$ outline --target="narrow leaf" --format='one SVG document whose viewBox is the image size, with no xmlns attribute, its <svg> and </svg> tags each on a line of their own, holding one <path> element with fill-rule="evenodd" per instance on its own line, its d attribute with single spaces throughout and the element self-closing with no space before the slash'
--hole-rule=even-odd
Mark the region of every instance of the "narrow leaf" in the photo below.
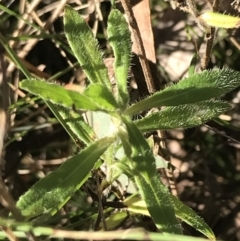
<svg viewBox="0 0 240 241">
<path fill-rule="evenodd" d="M 98 85 L 94 86 L 89 86 L 89 90 L 86 90 L 86 96 L 84 93 L 82 94 L 75 91 L 65 89 L 61 86 L 43 81 L 32 79 L 30 80 L 24 80 L 20 83 L 20 87 L 35 95 L 39 96 L 43 99 L 51 102 L 57 104 L 71 108 L 75 106 L 76 109 L 83 110 L 89 110 L 96 111 L 98 110 L 113 111 L 117 108 L 116 103 L 106 87 Z M 98 96 L 92 92 L 95 90 Z M 106 95 L 106 100 L 105 98 Z"/>
<path fill-rule="evenodd" d="M 38 182 L 26 193 L 21 197 L 17 203 L 17 207 L 21 210 L 22 214 L 28 219 L 44 214 L 49 213 L 53 214 L 66 203 L 76 190 L 78 190 L 81 186 L 88 178 L 93 167 L 96 162 L 109 146 L 113 140 L 112 138 L 103 138 L 96 142 L 91 145 L 82 151 L 77 155 L 71 158 L 67 161 L 55 171 L 54 171 Z"/>
<path fill-rule="evenodd" d="M 108 27 L 107 31 L 108 31 L 109 42 L 113 49 L 115 58 L 114 67 L 118 93 L 117 94 L 118 100 L 121 106 L 125 107 L 127 105 L 129 98 L 127 87 L 128 72 L 130 64 L 131 42 L 131 35 L 129 30 L 128 25 L 123 15 L 119 10 L 113 9 L 110 14 L 108 20 Z"/>
<path fill-rule="evenodd" d="M 176 218 L 175 213 L 169 191 L 168 189 L 162 182 L 159 175 L 157 173 L 153 176 L 151 176 L 150 183 L 146 182 L 145 178 L 141 175 L 135 176 L 135 180 L 140 192 L 143 199 L 146 202 L 148 210 L 157 227 L 164 233 L 177 234 L 182 234 L 182 229 L 180 224 Z"/>
<path fill-rule="evenodd" d="M 178 105 L 194 103 L 218 97 L 236 88 L 240 85 L 240 72 L 235 71 L 230 69 L 223 69 L 221 70 L 207 70 L 202 72 L 198 74 L 191 75 L 190 77 L 180 81 L 180 82 L 167 88 L 162 91 L 158 92 L 151 96 L 133 105 L 126 110 L 123 114 L 131 115 L 136 114 L 144 110 L 156 107 L 165 106 L 178 106 Z"/>
<path fill-rule="evenodd" d="M 170 198 L 170 194 L 167 188 L 162 183 L 160 178 L 156 172 L 156 167 L 154 158 L 151 150 L 147 142 L 141 133 L 137 128 L 134 123 L 126 118 L 122 117 L 122 119 L 126 126 L 129 139 L 130 147 L 132 150 L 128 163 L 131 171 L 141 195 L 147 206 L 147 208 L 157 227 L 164 233 L 173 233 L 178 234 L 182 233 L 181 227 L 177 220 L 175 216 L 174 209 Z M 124 139 L 124 134 L 119 137 Z M 125 145 L 127 145 L 127 141 L 124 140 Z"/>
<path fill-rule="evenodd" d="M 189 207 L 183 203 L 176 197 L 172 195 L 171 196 L 174 206 L 175 212 L 178 218 L 179 218 L 183 221 L 197 230 L 203 234 L 211 240 L 216 240 L 216 238 L 213 232 L 206 222 L 199 216 Z"/>
<path fill-rule="evenodd" d="M 148 131 L 159 130 L 165 130 L 179 128 L 189 128 L 200 125 L 216 117 L 230 109 L 232 107 L 228 103 L 223 101 L 217 100 L 211 100 L 209 101 L 205 101 L 193 104 L 174 106 L 176 107 L 168 107 L 158 112 L 153 113 L 150 115 L 142 119 L 135 122 L 138 128 L 143 132 Z"/>
<path fill-rule="evenodd" d="M 174 196 L 172 194 L 171 197 L 174 207 L 175 212 L 177 217 L 191 226 L 211 240 L 216 240 L 216 238 L 212 230 L 211 229 L 204 220 L 195 213 L 191 208 L 187 206 Z M 147 209 L 146 204 L 141 198 L 142 197 L 135 195 L 133 195 L 123 201 L 125 202 L 123 203 L 127 206 L 127 210 L 131 212 L 143 215 L 150 216 L 150 215 Z"/>
<path fill-rule="evenodd" d="M 90 99 L 79 93 L 75 91 L 69 90 L 66 89 L 59 85 L 54 84 L 43 81 L 41 81 L 34 79 L 27 79 L 29 80 L 24 80 L 20 83 L 20 87 L 25 90 L 35 95 L 39 96 L 43 99 L 51 102 L 57 104 L 72 108 L 73 104 L 74 104 L 77 109 L 90 110 L 97 110 L 98 108 L 96 104 L 97 103 L 92 103 Z"/>
<path fill-rule="evenodd" d="M 111 90 L 111 85 L 110 81 L 108 77 L 107 69 L 103 62 L 102 55 L 99 49 L 97 40 L 93 35 L 92 31 L 87 24 L 83 18 L 73 9 L 69 6 L 66 6 L 65 9 L 64 22 L 65 32 L 70 46 L 75 56 L 82 67 L 85 73 L 89 80 L 93 83 L 100 83 L 107 86 Z"/>
</svg>

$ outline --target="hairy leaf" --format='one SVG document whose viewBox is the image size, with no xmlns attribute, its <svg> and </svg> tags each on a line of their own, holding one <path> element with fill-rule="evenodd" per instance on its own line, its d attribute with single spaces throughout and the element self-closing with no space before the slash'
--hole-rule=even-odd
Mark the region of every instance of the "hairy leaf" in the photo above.
<svg viewBox="0 0 240 241">
<path fill-rule="evenodd" d="M 176 216 L 203 234 L 211 240 L 216 240 L 216 238 L 212 230 L 211 229 L 202 218 L 197 215 L 191 208 L 187 206 L 174 196 L 172 194 L 171 197 L 173 203 Z M 143 215 L 150 216 L 146 206 L 146 203 L 142 200 L 140 196 L 134 195 L 133 195 L 125 200 L 124 199 L 124 203 L 127 207 L 127 208 L 130 212 L 137 213 Z"/>
<path fill-rule="evenodd" d="M 129 139 L 130 146 L 126 150 L 130 155 L 128 156 L 128 161 L 129 167 L 131 171 L 141 195 L 147 206 L 147 208 L 157 227 L 164 233 L 173 233 L 178 234 L 182 233 L 181 227 L 176 218 L 173 206 L 170 198 L 170 194 L 168 190 L 161 181 L 160 177 L 157 175 L 156 170 L 155 160 L 153 156 L 152 152 L 147 142 L 143 136 L 137 128 L 133 122 L 122 116 L 122 119 L 126 126 L 127 132 Z M 123 140 L 125 150 L 128 143 L 128 140 Z M 120 135 L 121 140 L 125 138 L 124 135 Z M 130 147 L 132 150 L 131 155 L 128 150 Z"/>
<path fill-rule="evenodd" d="M 147 116 L 142 119 L 135 122 L 135 123 L 140 130 L 144 132 L 147 131 L 160 130 L 158 129 L 165 130 L 177 128 L 189 128 L 200 125 L 218 116 L 231 108 L 231 106 L 226 102 L 218 100 L 211 100 L 209 101 L 205 101 L 193 104 L 174 106 L 176 107 L 168 107 L 158 112 L 153 113 Z"/>
<path fill-rule="evenodd" d="M 83 94 L 76 92 L 77 91 L 68 90 L 58 85 L 46 82 L 33 79 L 24 80 L 20 83 L 20 87 L 40 97 L 45 100 L 50 101 L 53 103 L 68 107 L 73 108 L 73 106 L 77 109 L 82 110 L 86 110 L 99 111 L 97 110 L 113 111 L 117 108 L 117 104 L 114 99 L 110 91 L 106 87 L 99 85 L 91 85 L 87 88 Z"/>
<path fill-rule="evenodd" d="M 128 72 L 130 63 L 131 43 L 131 35 L 129 30 L 128 25 L 123 15 L 119 10 L 113 9 L 110 14 L 108 20 L 108 27 L 107 31 L 108 31 L 109 42 L 113 49 L 115 58 L 114 66 L 117 88 L 118 92 L 117 93 L 117 97 L 119 101 L 121 106 L 125 107 L 127 105 L 129 97 L 128 95 L 127 84 Z"/>
<path fill-rule="evenodd" d="M 103 62 L 102 55 L 99 49 L 97 40 L 93 35 L 92 31 L 87 24 L 83 18 L 73 9 L 69 6 L 65 6 L 64 22 L 65 32 L 70 46 L 75 56 L 82 67 L 85 73 L 89 80 L 93 83 L 100 83 L 107 86 L 111 90 L 111 84 L 108 75 L 107 69 Z"/>
<path fill-rule="evenodd" d="M 198 74 L 194 74 L 187 78 L 182 80 L 178 83 L 167 88 L 162 91 L 158 92 L 151 96 L 143 100 L 138 102 L 127 109 L 124 113 L 125 114 L 131 115 L 139 113 L 141 111 L 155 107 L 166 106 L 176 106 L 180 105 L 185 104 L 195 103 L 213 98 L 219 97 L 224 94 L 236 88 L 240 85 L 240 72 L 235 71 L 230 69 L 226 69 L 218 70 L 206 70 Z"/>
<path fill-rule="evenodd" d="M 97 141 L 82 151 L 77 155 L 71 158 L 64 163 L 55 171 L 54 171 L 38 182 L 27 192 L 21 197 L 17 203 L 17 207 L 21 210 L 22 214 L 28 219 L 44 214 L 49 213 L 53 214 L 66 203 L 76 190 L 78 190 L 81 186 L 87 179 L 89 177 L 90 173 L 96 162 L 109 146 L 112 143 L 113 139 L 109 138 L 104 138 Z"/>
</svg>

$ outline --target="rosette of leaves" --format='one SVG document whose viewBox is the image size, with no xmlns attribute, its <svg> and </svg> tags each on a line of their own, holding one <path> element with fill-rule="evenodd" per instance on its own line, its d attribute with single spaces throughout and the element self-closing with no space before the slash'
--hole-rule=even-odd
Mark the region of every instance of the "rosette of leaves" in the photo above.
<svg viewBox="0 0 240 241">
<path fill-rule="evenodd" d="M 63 165 L 41 180 L 19 199 L 17 206 L 28 220 L 40 216 L 42 221 L 46 215 L 52 215 L 67 202 L 74 193 L 90 177 L 92 168 L 97 168 L 104 162 L 110 170 L 115 170 L 109 177 L 109 182 L 123 173 L 133 178 L 139 191 L 140 195 L 137 199 L 131 199 L 126 205 L 130 212 L 150 215 L 157 226 L 164 234 L 168 233 L 181 234 L 182 229 L 177 217 L 191 225 L 211 239 L 215 239 L 214 234 L 204 221 L 200 218 L 193 211 L 171 195 L 168 190 L 163 184 L 156 171 L 155 159 L 152 150 L 144 136 L 144 132 L 162 129 L 188 128 L 200 125 L 230 109 L 230 105 L 226 102 L 216 99 L 222 95 L 238 87 L 240 83 L 240 73 L 229 69 L 217 69 L 192 75 L 169 87 L 131 105 L 129 103 L 129 96 L 127 84 L 131 52 L 131 41 L 129 29 L 124 17 L 120 11 L 113 9 L 108 17 L 108 39 L 115 57 L 114 68 L 116 83 L 116 91 L 112 91 L 112 85 L 109 79 L 107 69 L 103 61 L 103 56 L 99 48 L 98 43 L 91 30 L 85 21 L 75 10 L 67 6 L 65 10 L 64 23 L 67 39 L 73 53 L 88 78 L 89 84 L 82 93 L 66 89 L 60 86 L 37 79 L 28 78 L 22 81 L 20 87 L 41 98 L 48 103 L 56 116 L 73 139 L 78 139 L 87 145 L 80 153 L 66 161 Z M 66 120 L 73 107 L 94 117 L 94 121 L 90 125 L 80 118 L 74 118 Z M 164 107 L 161 111 L 155 112 L 137 121 L 132 121 L 132 116 L 155 107 L 157 108 Z M 124 150 L 121 158 L 116 155 L 120 147 Z M 137 208 L 133 203 L 141 201 L 144 207 Z"/>
</svg>

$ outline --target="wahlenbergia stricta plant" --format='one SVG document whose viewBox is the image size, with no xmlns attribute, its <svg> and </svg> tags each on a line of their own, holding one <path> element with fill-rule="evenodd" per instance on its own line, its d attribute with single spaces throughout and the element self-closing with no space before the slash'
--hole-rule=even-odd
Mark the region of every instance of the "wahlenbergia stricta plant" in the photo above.
<svg viewBox="0 0 240 241">
<path fill-rule="evenodd" d="M 155 158 L 152 149 L 144 136 L 144 132 L 161 129 L 166 130 L 176 128 L 188 128 L 200 125 L 230 109 L 230 105 L 224 101 L 215 99 L 234 89 L 240 85 L 240 73 L 229 69 L 205 71 L 199 74 L 194 74 L 178 83 L 134 104 L 130 105 L 127 84 L 131 52 L 131 42 L 128 26 L 122 14 L 116 8 L 111 11 L 108 21 L 108 39 L 115 57 L 114 69 L 116 78 L 116 91 L 112 92 L 112 85 L 108 77 L 107 69 L 103 62 L 103 58 L 92 32 L 82 17 L 70 7 L 66 7 L 64 18 L 65 31 L 70 47 L 83 69 L 90 83 L 82 93 L 68 90 L 61 86 L 36 79 L 26 79 L 21 82 L 21 88 L 55 105 L 53 112 L 73 138 L 76 136 L 84 142 L 86 146 L 81 152 L 67 161 L 59 168 L 41 180 L 19 199 L 17 206 L 28 220 L 38 217 L 37 222 L 43 221 L 47 216 L 55 214 L 84 183 L 91 174 L 91 170 L 100 166 L 104 162 L 113 172 L 111 176 L 112 181 L 122 173 L 126 174 L 135 181 L 140 195 L 131 197 L 125 201 L 126 208 L 135 213 L 150 215 L 158 228 L 164 233 L 181 234 L 182 228 L 177 218 L 181 219 L 201 232 L 210 239 L 215 239 L 214 235 L 209 226 L 189 208 L 170 194 L 167 188 L 163 184 L 156 170 Z M 106 128 L 104 133 L 100 135 L 96 129 L 92 128 L 81 119 L 72 119 L 65 123 L 67 112 L 72 110 L 73 106 L 78 110 L 96 115 L 101 114 L 102 122 L 102 128 Z M 133 115 L 137 115 L 146 110 L 162 106 L 166 106 L 163 110 L 151 114 L 136 121 L 131 120 Z M 115 154 L 122 147 L 124 155 L 120 158 Z M 140 202 L 144 205 L 139 208 L 136 204 Z"/>
</svg>

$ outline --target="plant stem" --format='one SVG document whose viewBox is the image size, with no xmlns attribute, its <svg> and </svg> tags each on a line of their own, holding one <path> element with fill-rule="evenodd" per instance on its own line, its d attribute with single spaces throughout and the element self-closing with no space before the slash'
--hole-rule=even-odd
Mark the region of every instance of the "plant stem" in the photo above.
<svg viewBox="0 0 240 241">
<path fill-rule="evenodd" d="M 207 35 L 206 46 L 205 50 L 204 55 L 201 61 L 201 69 L 203 70 L 207 69 L 207 67 L 209 63 L 211 56 L 213 45 L 214 40 L 215 36 L 215 28 L 211 27 L 209 33 Z M 214 0 L 212 6 L 212 8 L 213 12 L 217 12 L 219 8 L 220 3 L 219 0 Z"/>
</svg>

